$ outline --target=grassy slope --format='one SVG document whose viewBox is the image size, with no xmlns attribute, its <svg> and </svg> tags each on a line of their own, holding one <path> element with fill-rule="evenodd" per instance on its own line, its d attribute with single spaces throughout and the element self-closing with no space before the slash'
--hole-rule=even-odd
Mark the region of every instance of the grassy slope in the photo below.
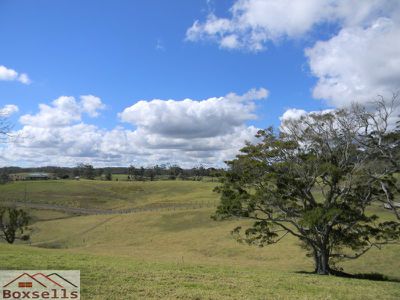
<svg viewBox="0 0 400 300">
<path fill-rule="evenodd" d="M 97 208 L 125 208 L 149 205 L 147 204 L 178 203 L 207 202 L 216 202 L 217 196 L 212 190 L 216 183 L 208 182 L 182 181 L 129 182 L 113 181 L 98 181 L 82 180 L 78 181 L 70 180 L 51 180 L 47 181 L 20 181 L 5 185 L 0 187 L 0 201 L 24 201 L 25 197 L 25 186 L 26 188 L 26 197 L 27 201 L 64 205 L 72 207 Z"/>
<path fill-rule="evenodd" d="M 297 245 L 297 240 L 288 236 L 281 243 L 262 248 L 253 247 L 239 244 L 231 237 L 230 232 L 236 225 L 246 225 L 241 221 L 216 222 L 209 219 L 213 210 L 207 209 L 190 210 L 159 212 L 152 212 L 123 215 L 91 216 L 74 217 L 67 219 L 60 219 L 37 222 L 33 227 L 32 245 L 47 248 L 67 248 L 71 251 L 78 252 L 87 252 L 105 255 L 133 257 L 140 260 L 150 261 L 199 263 L 214 265 L 221 265 L 234 263 L 244 266 L 263 266 L 269 269 L 291 271 L 312 271 L 312 260 L 305 257 L 305 252 Z M 350 261 L 342 264 L 346 271 L 354 273 L 363 273 L 378 272 L 386 275 L 400 278 L 400 272 L 398 260 L 399 246 L 388 246 L 381 250 L 373 249 L 365 256 L 355 261 Z"/>
<path fill-rule="evenodd" d="M 215 222 L 209 219 L 213 209 L 150 212 L 124 215 L 73 216 L 58 212 L 31 210 L 36 222 L 33 226 L 32 245 L 40 248 L 19 245 L 9 246 L 0 243 L 0 268 L 62 268 L 82 270 L 84 289 L 84 299 L 88 299 L 93 292 L 97 299 L 119 299 L 127 293 L 138 298 L 210 298 L 214 299 L 233 298 L 265 298 L 374 299 L 400 298 L 400 283 L 378 282 L 296 274 L 295 271 L 312 271 L 312 261 L 306 257 L 294 238 L 285 238 L 281 243 L 260 249 L 236 243 L 228 233 L 243 221 Z M 76 205 L 104 208 L 114 207 L 116 201 L 121 205 L 144 205 L 169 199 L 173 202 L 211 200 L 216 199 L 216 195 L 210 192 L 213 184 L 197 182 L 154 182 L 138 183 L 126 182 L 50 181 L 46 182 L 32 182 L 31 192 L 42 202 L 52 202 L 68 205 L 68 197 L 76 197 L 78 193 L 82 198 Z M 400 278 L 400 272 L 398 256 L 399 246 L 389 246 L 380 251 L 373 250 L 360 259 L 342 264 L 346 272 L 357 273 L 378 272 L 388 276 Z M 1 187 L 2 196 L 20 192 L 23 185 L 15 184 Z M 120 198 L 116 200 L 107 193 L 111 190 Z M 52 198 L 52 193 L 64 196 Z M 380 208 L 375 208 L 377 212 L 385 214 Z M 136 191 L 140 186 L 142 193 Z M 98 289 L 104 283 L 104 289 Z"/>
<path fill-rule="evenodd" d="M 1 264 L 2 269 L 81 269 L 82 299 L 89 299 L 398 299 L 400 295 L 400 288 L 398 283 L 338 278 L 329 276 L 322 276 L 288 273 L 273 271 L 263 268 L 254 268 L 227 266 L 205 266 L 200 264 L 194 265 L 183 263 L 147 263 L 128 258 L 111 257 L 85 254 L 73 254 L 59 250 L 41 250 L 30 247 L 0 245 L 2 257 Z"/>
</svg>

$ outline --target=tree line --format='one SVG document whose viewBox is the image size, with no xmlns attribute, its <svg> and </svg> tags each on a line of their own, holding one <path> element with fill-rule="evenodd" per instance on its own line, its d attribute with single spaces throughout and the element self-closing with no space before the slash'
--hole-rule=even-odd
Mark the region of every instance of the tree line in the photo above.
<svg viewBox="0 0 400 300">
<path fill-rule="evenodd" d="M 47 173 L 52 174 L 55 178 L 64 179 L 73 179 L 78 177 L 92 180 L 97 178 L 105 180 L 113 180 L 113 175 L 118 174 L 127 175 L 127 180 L 136 181 L 153 181 L 159 179 L 165 179 L 174 180 L 178 179 L 183 180 L 202 180 L 203 177 L 210 177 L 215 178 L 220 176 L 224 171 L 223 169 L 213 168 L 208 168 L 201 166 L 190 168 L 183 168 L 178 165 L 156 165 L 151 167 L 147 167 L 131 165 L 128 167 L 111 167 L 97 168 L 90 164 L 81 163 L 74 167 L 67 167 L 49 166 L 34 168 L 8 167 L 0 168 L 0 183 L 7 183 L 10 179 L 10 174 L 25 173 Z"/>
</svg>

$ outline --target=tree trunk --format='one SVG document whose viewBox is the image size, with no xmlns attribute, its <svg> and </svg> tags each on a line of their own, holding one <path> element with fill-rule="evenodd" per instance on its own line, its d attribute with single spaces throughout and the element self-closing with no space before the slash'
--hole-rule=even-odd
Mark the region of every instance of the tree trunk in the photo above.
<svg viewBox="0 0 400 300">
<path fill-rule="evenodd" d="M 4 234 L 0 236 L 1 237 L 5 240 L 10 244 L 13 244 L 15 240 L 15 233 L 5 230 L 2 230 L 3 233 Z"/>
<path fill-rule="evenodd" d="M 317 249 L 315 252 L 314 250 L 315 267 L 315 271 L 317 274 L 324 275 L 328 275 L 330 274 L 329 261 L 329 255 L 327 250 L 323 249 Z"/>
</svg>

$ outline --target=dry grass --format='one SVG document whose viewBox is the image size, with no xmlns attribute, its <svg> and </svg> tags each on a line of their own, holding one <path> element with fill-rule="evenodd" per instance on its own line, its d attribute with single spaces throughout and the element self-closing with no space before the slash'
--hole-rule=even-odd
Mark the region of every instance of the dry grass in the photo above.
<svg viewBox="0 0 400 300">
<path fill-rule="evenodd" d="M 88 254 L 78 254 L 63 250 L 52 250 L 21 246 L 9 246 L 4 244 L 0 246 L 2 257 L 0 268 L 5 269 L 81 269 L 81 285 L 82 299 L 197 299 L 370 299 L 400 299 L 400 285 L 395 282 L 381 282 L 365 280 L 350 279 L 276 271 L 260 266 L 251 268 L 239 265 L 211 266 L 202 264 L 145 262 L 130 258 L 125 258 Z"/>
<path fill-rule="evenodd" d="M 61 205 L 72 207 L 116 209 L 145 206 L 151 204 L 196 203 L 200 202 L 215 203 L 219 196 L 212 191 L 216 184 L 211 182 L 181 181 L 154 181 L 140 182 L 84 180 L 77 181 L 71 180 L 51 180 L 47 181 L 22 181 L 0 186 L 0 201 L 23 201 L 25 200 L 37 203 L 45 203 Z"/>
<path fill-rule="evenodd" d="M 1 257 L 0 268 L 47 268 L 82 269 L 84 299 L 177 299 L 384 299 L 400 299 L 400 283 L 380 282 L 299 274 L 295 272 L 312 270 L 313 264 L 293 238 L 285 238 L 281 243 L 263 248 L 259 248 L 238 244 L 229 233 L 234 227 L 245 222 L 238 220 L 218 222 L 209 219 L 214 209 L 205 209 L 149 212 L 121 215 L 74 216 L 52 211 L 31 211 L 35 222 L 32 226 L 32 247 L 0 244 Z M 211 190 L 214 184 L 201 182 L 156 182 L 152 183 L 72 181 L 32 183 L 31 192 L 37 196 L 36 201 L 67 205 L 71 196 L 75 205 L 103 208 L 115 207 L 117 203 L 125 207 L 146 205 L 168 201 L 172 203 L 183 203 L 187 201 L 214 201 L 218 198 Z M 380 251 L 375 248 L 360 259 L 340 264 L 348 273 L 381 273 L 392 278 L 400 278 L 399 246 L 389 246 Z M 18 194 L 23 185 L 1 186 L 3 195 Z M 374 211 L 389 219 L 389 214 L 379 207 L 375 207 Z"/>
</svg>

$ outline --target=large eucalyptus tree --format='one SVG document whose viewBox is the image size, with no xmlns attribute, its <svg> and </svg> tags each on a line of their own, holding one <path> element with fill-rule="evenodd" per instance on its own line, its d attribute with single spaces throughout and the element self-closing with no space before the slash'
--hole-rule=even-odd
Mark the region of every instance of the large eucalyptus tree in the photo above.
<svg viewBox="0 0 400 300">
<path fill-rule="evenodd" d="M 400 222 L 396 220 L 382 220 L 369 209 L 376 203 L 388 201 L 388 187 L 394 184 L 397 170 L 390 160 L 395 159 L 379 148 L 372 145 L 378 138 L 371 128 L 366 128 L 371 121 L 371 116 L 378 118 L 379 111 L 373 111 L 355 106 L 348 109 L 343 109 L 320 113 L 310 113 L 299 118 L 283 121 L 279 132 L 275 132 L 272 128 L 258 132 L 258 143 L 248 143 L 234 160 L 228 162 L 229 168 L 217 190 L 221 195 L 221 202 L 214 217 L 220 219 L 238 217 L 255 220 L 250 227 L 243 229 L 239 227 L 233 231 L 238 240 L 261 246 L 276 243 L 288 235 L 292 235 L 301 241 L 309 256 L 314 258 L 316 274 L 331 274 L 336 272 L 335 265 L 338 261 L 345 259 L 356 259 L 375 247 L 379 248 L 386 244 L 398 242 L 400 237 Z M 387 140 L 392 139 L 389 121 L 384 135 Z M 392 204 L 397 194 L 391 190 L 390 200 Z M 394 153 L 392 146 L 388 145 L 386 150 Z"/>
</svg>

